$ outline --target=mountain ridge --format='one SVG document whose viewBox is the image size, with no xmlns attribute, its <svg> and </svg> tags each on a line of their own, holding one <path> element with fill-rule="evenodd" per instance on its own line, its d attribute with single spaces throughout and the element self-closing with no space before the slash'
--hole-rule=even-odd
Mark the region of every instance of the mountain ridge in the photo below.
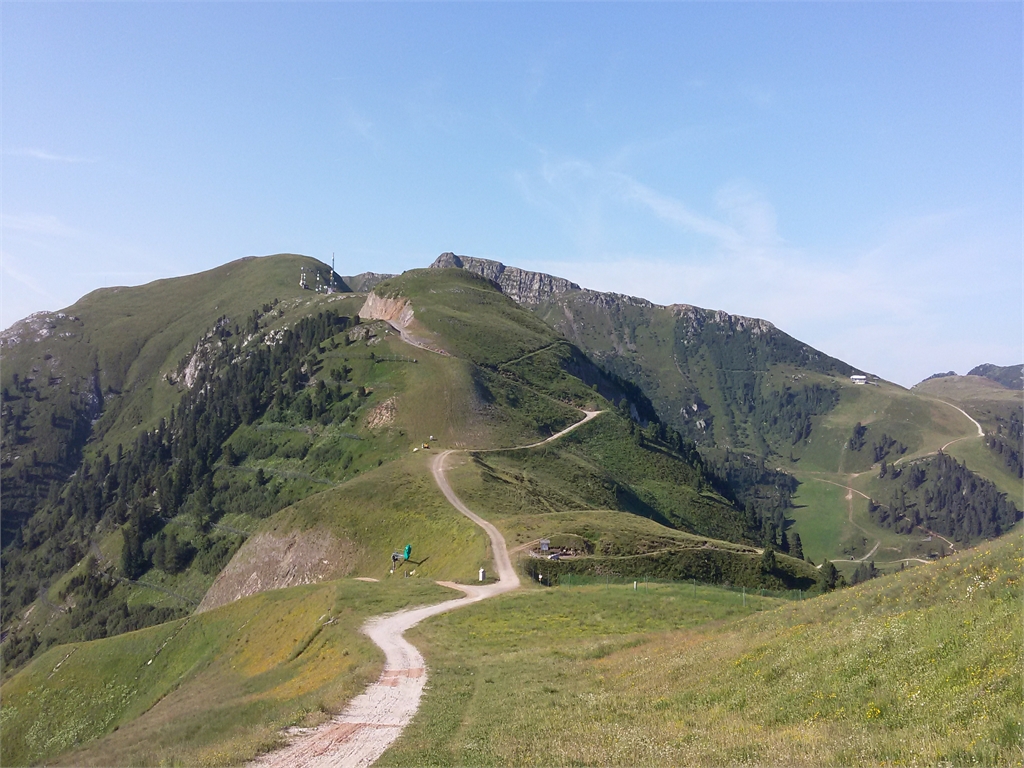
<svg viewBox="0 0 1024 768">
<path fill-rule="evenodd" d="M 998 366 L 990 363 L 986 363 L 969 370 L 968 375 L 982 376 L 996 382 L 1009 389 L 1024 390 L 1024 364 L 1005 366 Z"/>
<path fill-rule="evenodd" d="M 430 267 L 435 268 L 461 268 L 484 277 L 619 376 L 637 382 L 655 405 L 659 417 L 697 442 L 763 453 L 780 445 L 749 417 L 750 404 L 764 400 L 765 375 L 780 364 L 846 377 L 862 371 L 792 338 L 769 321 L 681 303 L 662 306 L 642 298 L 587 289 L 563 278 L 506 266 L 502 262 L 444 253 Z M 812 419 L 820 415 L 816 404 L 799 423 L 803 440 L 809 436 Z M 793 439 L 795 423 L 781 439 Z M 820 401 L 819 394 L 795 396 Z"/>
<path fill-rule="evenodd" d="M 66 744 L 39 741 L 35 723 L 75 721 L 83 750 L 109 764 L 109 744 L 153 726 L 150 709 L 166 719 L 155 732 L 176 735 L 194 676 L 214 652 L 228 660 L 204 695 L 219 703 L 222 730 L 203 743 L 220 745 L 241 732 L 267 734 L 228 746 L 235 763 L 251 758 L 282 725 L 317 725 L 345 702 L 321 697 L 322 658 L 346 658 L 361 617 L 393 609 L 399 595 L 437 579 L 475 582 L 479 569 L 492 574 L 493 559 L 479 530 L 451 508 L 429 474 L 437 450 L 462 449 L 450 470 L 451 487 L 516 546 L 529 586 L 507 620 L 522 624 L 527 601 L 551 614 L 552 585 L 588 579 L 664 577 L 689 596 L 691 579 L 748 589 L 828 591 L 844 582 L 940 558 L 1013 526 L 1021 515 L 1006 498 L 971 474 L 978 454 L 1019 471 L 1020 422 L 1010 402 L 978 417 L 993 434 L 982 437 L 967 410 L 994 407 L 989 391 L 1014 394 L 985 378 L 985 398 L 950 407 L 943 379 L 916 393 L 873 378 L 850 380 L 851 368 L 757 319 L 591 291 L 517 268 L 417 269 L 390 278 L 373 272 L 337 281 L 319 261 L 288 255 L 230 263 L 210 273 L 92 294 L 59 317 L 35 318 L 17 343 L 2 347 L 4 524 L 13 528 L 2 553 L 5 728 L 24 737 L 18 747 L 0 743 L 5 762 L 77 759 Z M 127 693 L 96 707 L 65 707 L 116 681 Z M 225 687 L 278 703 L 269 709 L 239 708 Z M 543 440 L 580 420 L 580 410 L 605 412 L 553 444 Z M 20 522 L 8 513 L 11 490 L 21 488 L 29 518 Z M 532 549 L 546 538 L 566 556 L 556 563 Z M 332 279 L 339 292 L 303 290 L 299 270 L 319 286 Z M 999 499 L 1000 519 L 963 505 Z M 95 664 L 94 658 L 123 659 L 132 650 L 131 670 Z M 971 463 L 951 468 L 945 450 L 965 452 Z M 54 461 L 48 449 L 74 444 L 76 452 Z M 174 710 L 152 702 L 171 686 Z M 510 290 L 537 303 L 520 304 L 500 288 L 503 276 Z M 406 542 L 412 557 L 387 571 Z M 172 748 L 188 750 L 191 737 L 172 736 Z M 359 594 L 375 604 L 353 614 Z M 623 589 L 634 606 L 648 594 Z"/>
</svg>

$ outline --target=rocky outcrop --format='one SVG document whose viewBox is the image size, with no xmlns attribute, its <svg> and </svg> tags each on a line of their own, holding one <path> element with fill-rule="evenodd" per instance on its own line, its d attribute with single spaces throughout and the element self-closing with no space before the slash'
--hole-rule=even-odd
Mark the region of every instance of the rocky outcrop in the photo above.
<svg viewBox="0 0 1024 768">
<path fill-rule="evenodd" d="M 458 255 L 449 252 L 439 255 L 430 268 L 462 268 L 488 278 L 498 285 L 504 294 L 520 304 L 537 304 L 559 294 L 581 290 L 579 285 L 565 279 L 542 273 L 528 271 L 513 267 L 507 267 L 500 262 Z"/>
<path fill-rule="evenodd" d="M 352 292 L 366 292 L 371 290 L 380 283 L 395 276 L 395 275 L 383 273 L 365 272 L 357 275 L 341 277 L 340 279 L 344 285 L 348 287 Z"/>
<path fill-rule="evenodd" d="M 402 297 L 381 297 L 374 293 L 370 293 L 358 313 L 361 320 L 383 320 L 399 329 L 406 329 L 413 320 L 414 313 L 411 305 L 407 299 Z"/>
<path fill-rule="evenodd" d="M 729 333 L 748 331 L 754 336 L 769 334 L 776 330 L 775 326 L 767 320 L 730 314 L 720 310 L 711 310 L 685 304 L 673 304 L 668 307 L 675 317 L 688 321 L 691 335 L 696 333 L 708 323 L 714 323 L 724 327 Z"/>
<path fill-rule="evenodd" d="M 71 338 L 81 330 L 82 322 L 79 318 L 62 312 L 50 312 L 45 311 L 35 313 L 17 322 L 0 332 L 0 350 L 7 348 L 12 348 L 20 344 L 31 344 L 40 343 L 49 337 Z"/>
<path fill-rule="evenodd" d="M 264 533 L 257 534 L 248 539 L 218 576 L 205 595 L 196 612 L 201 613 L 260 592 L 319 582 L 331 578 L 338 578 L 351 572 L 356 553 L 356 546 L 350 541 L 339 539 L 326 531 L 311 530 L 284 534 Z"/>
<path fill-rule="evenodd" d="M 386 322 L 399 332 L 402 339 L 409 344 L 444 356 L 449 356 L 448 351 L 437 345 L 428 332 L 417 323 L 414 324 L 414 312 L 409 300 L 403 297 L 382 297 L 371 291 L 359 312 L 360 320 L 381 320 Z"/>
</svg>

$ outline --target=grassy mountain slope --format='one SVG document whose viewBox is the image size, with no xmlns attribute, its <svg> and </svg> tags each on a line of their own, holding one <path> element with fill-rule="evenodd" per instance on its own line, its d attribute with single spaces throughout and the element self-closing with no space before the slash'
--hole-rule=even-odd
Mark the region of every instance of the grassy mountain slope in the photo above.
<svg viewBox="0 0 1024 768">
<path fill-rule="evenodd" d="M 76 468 L 86 441 L 99 439 L 104 449 L 133 440 L 135 430 L 153 427 L 179 398 L 178 388 L 165 377 L 223 317 L 229 326 L 243 325 L 252 313 L 279 301 L 303 314 L 328 297 L 304 291 L 298 286 L 300 270 L 330 272 L 319 262 L 304 256 L 283 255 L 244 259 L 195 275 L 158 281 L 135 288 L 103 288 L 89 294 L 62 312 L 40 313 L 11 326 L 2 333 L 0 386 L 3 390 L 3 440 L 0 463 L 5 490 L 4 543 L 55 479 L 61 482 Z"/>
<path fill-rule="evenodd" d="M 413 543 L 418 577 L 467 579 L 487 562 L 484 536 L 445 504 L 427 473 L 426 456 L 411 454 L 423 444 L 486 449 L 535 442 L 578 420 L 580 406 L 650 413 L 650 404 L 634 386 L 602 371 L 580 351 L 482 279 L 461 270 L 419 270 L 381 283 L 380 294 L 411 302 L 418 327 L 452 352 L 444 355 L 409 347 L 387 322 L 356 318 L 366 297 L 347 294 L 324 296 L 309 293 L 256 308 L 242 324 L 220 320 L 182 347 L 189 351 L 172 364 L 151 369 L 151 386 L 176 392 L 178 404 L 123 433 L 117 426 L 128 411 L 115 405 L 99 419 L 84 448 L 85 460 L 69 482 L 54 484 L 4 553 L 4 660 L 10 670 L 58 642 L 106 637 L 218 605 L 257 590 L 346 575 L 386 576 L 391 551 Z M 623 462 L 634 448 L 627 420 L 615 415 L 617 429 L 584 458 L 592 475 L 622 490 L 620 510 L 652 516 L 671 527 L 698 532 L 707 537 L 746 540 L 747 523 L 728 500 L 708 491 L 696 455 L 649 446 L 646 463 Z M 160 287 L 175 296 L 181 287 L 171 280 Z M 256 266 L 277 266 L 271 258 Z"/>
<path fill-rule="evenodd" d="M 1024 496 L 1022 457 L 1024 453 L 1024 398 L 1019 391 L 1007 388 L 988 378 L 977 375 L 947 377 L 925 381 L 915 386 L 914 391 L 957 405 L 979 422 L 986 433 L 985 440 L 961 440 L 947 447 L 947 452 L 966 462 L 970 467 L 991 480 L 1020 505 Z"/>
<path fill-rule="evenodd" d="M 767 322 L 684 305 L 662 307 L 642 299 L 586 290 L 558 278 L 506 268 L 496 262 L 443 255 L 434 266 L 458 262 L 467 270 L 486 275 L 609 370 L 636 382 L 662 420 L 698 443 L 709 460 L 721 450 L 758 457 L 800 481 L 790 509 L 785 491 L 774 514 L 776 528 L 802 536 L 808 556 L 851 561 L 876 552 L 894 568 L 940 552 L 927 541 L 912 541 L 880 526 L 868 514 L 868 495 L 882 462 L 914 461 L 947 449 L 966 462 L 968 467 L 1020 504 L 1020 454 L 1012 440 L 979 437 L 973 424 L 943 399 L 918 388 L 912 391 L 873 378 L 866 384 L 854 384 L 849 377 L 857 370 L 792 338 Z M 941 387 L 946 378 L 926 382 L 926 386 Z M 841 566 L 850 571 L 857 565 L 849 561 Z"/>
<path fill-rule="evenodd" d="M 1024 636 L 1020 619 L 1022 553 L 1020 536 L 1009 536 L 936 564 L 876 580 L 824 597 L 791 603 L 744 618 L 728 617 L 724 610 L 741 611 L 738 594 L 674 588 L 564 587 L 541 593 L 511 595 L 420 625 L 409 634 L 425 648 L 434 673 L 422 714 L 384 757 L 381 765 L 730 765 L 1019 765 L 1020 759 Z"/>
<path fill-rule="evenodd" d="M 348 580 L 263 593 L 207 613 L 107 639 L 52 648 L 3 686 L 1 761 L 4 765 L 52 764 L 59 754 L 61 764 L 110 766 L 143 764 L 238 765 L 279 740 L 279 729 L 292 723 L 317 724 L 376 679 L 383 665 L 376 648 L 357 628 L 366 617 L 416 604 L 440 602 L 453 592 L 426 581 L 404 579 L 381 585 Z"/>
<path fill-rule="evenodd" d="M 461 497 L 496 523 L 510 542 L 525 543 L 548 537 L 553 543 L 565 539 L 578 555 L 555 564 L 545 562 L 543 571 L 551 578 L 570 573 L 610 574 L 725 582 L 753 587 L 806 589 L 820 587 L 820 574 L 809 564 L 779 554 L 779 568 L 769 573 L 762 570 L 760 550 L 750 545 L 752 533 L 747 518 L 707 486 L 707 478 L 685 463 L 671 447 L 647 439 L 640 446 L 629 435 L 628 423 L 611 411 L 572 432 L 556 444 L 525 451 L 473 452 L 450 472 L 451 480 Z M 528 557 L 520 561 L 527 572 L 536 575 L 538 563 Z M 635 517 L 623 519 L 621 512 L 629 512 Z"/>
<path fill-rule="evenodd" d="M 968 375 L 985 377 L 1009 389 L 1019 390 L 1024 389 L 1024 365 L 998 366 L 991 364 L 982 364 L 969 371 Z"/>
<path fill-rule="evenodd" d="M 284 280 L 299 262 L 288 256 L 243 262 L 256 284 L 283 291 L 278 302 L 231 306 L 235 317 L 197 315 L 145 355 L 131 347 L 116 355 L 117 332 L 74 349 L 103 349 L 122 386 L 108 392 L 103 365 L 48 381 L 46 392 L 24 378 L 59 355 L 22 336 L 19 383 L 5 397 L 5 446 L 41 445 L 70 430 L 80 442 L 81 462 L 70 453 L 51 463 L 12 458 L 9 468 L 23 488 L 37 488 L 42 465 L 60 467 L 42 498 L 33 490 L 31 516 L 3 551 L 3 763 L 56 758 L 72 764 L 151 761 L 158 752 L 187 763 L 235 764 L 267 746 L 279 727 L 325 718 L 372 674 L 375 656 L 352 631 L 370 613 L 440 596 L 429 579 L 469 580 L 490 563 L 485 535 L 446 503 L 428 473 L 437 449 L 461 448 L 450 477 L 454 488 L 517 543 L 560 537 L 580 553 L 558 564 L 519 552 L 519 566 L 529 576 L 543 563 L 549 580 L 572 573 L 663 576 L 804 589 L 824 579 L 813 566 L 782 554 L 764 558 L 758 549 L 767 518 L 753 496 L 772 493 L 772 467 L 737 454 L 732 469 L 754 466 L 763 482 L 736 494 L 687 439 L 658 418 L 652 396 L 505 296 L 488 280 L 460 269 L 417 270 L 375 283 L 374 299 L 403 312 L 404 330 L 445 353 L 412 347 L 358 295 L 285 294 Z M 832 555 L 837 541 L 859 555 L 884 536 L 898 548 L 907 536 L 877 525 L 847 486 L 873 491 L 877 445 L 890 460 L 926 461 L 942 440 L 966 443 L 975 426 L 950 405 L 888 385 L 853 386 L 835 363 L 758 322 L 685 311 L 667 315 L 673 354 L 711 396 L 697 404 L 703 432 L 732 446 L 762 446 L 774 463 L 800 475 L 796 529 L 821 532 L 821 551 Z M 734 593 L 700 592 L 691 604 L 676 586 L 659 594 L 654 616 L 627 594 L 585 596 L 552 616 L 561 590 L 530 590 L 495 603 L 521 606 L 488 629 L 471 628 L 468 638 L 502 637 L 516 625 L 530 654 L 536 638 L 555 648 L 567 632 L 576 644 L 563 660 L 623 659 L 609 632 L 661 633 L 695 608 L 704 620 L 720 620 L 772 602 L 759 600 L 736 610 Z M 803 625 L 822 620 L 811 607 L 791 624 L 758 623 L 765 637 L 814 637 Z M 454 704 L 442 704 L 440 733 L 469 721 L 464 684 Z M 580 419 L 580 407 L 606 412 L 554 444 L 519 451 Z M 64 392 L 74 424 L 35 418 Z M 514 745 L 483 762 L 543 762 L 538 754 Z M 146 294 L 151 303 L 171 305 L 185 283 L 166 281 Z M 530 672 L 529 693 L 558 694 L 547 667 Z M 412 559 L 392 576 L 390 553 L 412 543 Z M 613 744 L 583 762 L 622 762 Z M 753 724 L 727 718 L 698 725 L 750 730 Z M 742 624 L 722 647 L 753 642 Z M 459 666 L 433 646 L 445 675 Z M 815 487 L 838 491 L 807 504 Z M 699 702 L 692 697 L 670 705 L 676 713 Z M 352 576 L 379 578 L 379 584 L 354 583 Z M 1002 626 L 1002 613 L 978 618 Z M 868 653 L 860 636 L 851 653 Z M 635 635 L 627 643 L 660 642 Z M 67 724 L 44 732 L 38 723 Z M 659 684 L 673 675 L 656 669 Z"/>
<path fill-rule="evenodd" d="M 585 291 L 563 293 L 533 307 L 540 317 L 616 373 L 637 382 L 654 404 L 661 418 L 693 440 L 761 453 L 782 451 L 806 426 L 807 420 L 832 407 L 827 393 L 808 391 L 805 384 L 794 379 L 779 387 L 778 369 L 788 366 L 799 372 L 829 373 L 845 377 L 856 370 L 801 343 L 764 321 L 683 305 L 664 307 L 629 297 Z"/>
<path fill-rule="evenodd" d="M 34 515 L 17 545 L 5 551 L 5 606 L 12 631 L 5 643 L 5 701 L 39 701 L 10 709 L 16 754 L 61 755 L 73 762 L 88 762 L 110 753 L 140 756 L 155 743 L 177 743 L 194 719 L 151 715 L 149 709 L 165 682 L 154 680 L 144 696 L 131 686 L 91 715 L 74 720 L 71 740 L 47 741 L 30 729 L 29 721 L 66 715 L 41 675 L 51 656 L 70 650 L 61 640 L 94 640 L 68 658 L 89 661 L 132 653 L 137 637 L 154 639 L 179 626 L 208 628 L 210 646 L 176 642 L 160 654 L 186 677 L 230 650 L 209 651 L 226 641 L 212 617 L 230 615 L 247 595 L 270 589 L 284 612 L 273 625 L 295 649 L 312 630 L 287 611 L 307 593 L 288 588 L 303 582 L 358 576 L 400 582 L 439 578 L 471 580 L 479 567 L 491 568 L 484 535 L 444 501 L 427 470 L 436 447 L 467 446 L 494 461 L 499 472 L 536 474 L 516 515 L 530 517 L 565 499 L 579 531 L 599 534 L 598 558 L 576 563 L 581 571 L 600 572 L 609 558 L 652 558 L 687 574 L 695 546 L 711 550 L 720 570 L 707 576 L 774 585 L 753 563 L 756 551 L 718 538 L 746 539 L 746 519 L 711 487 L 693 447 L 653 426 L 643 435 L 628 414 L 652 410 L 641 392 L 595 365 L 580 351 L 480 278 L 459 270 L 411 272 L 377 286 L 382 295 L 410 301 L 418 332 L 430 334 L 447 355 L 411 348 L 385 321 L 355 321 L 357 308 L 347 296 L 322 297 L 307 306 L 255 312 L 248 327 L 234 330 L 222 323 L 193 343 L 191 352 L 164 373 L 182 397 L 176 407 L 116 456 L 103 447 L 106 433 L 96 433 L 78 474 Z M 166 699 L 168 711 L 180 713 L 186 699 L 205 689 L 243 704 L 239 721 L 218 709 L 199 741 L 204 755 L 244 756 L 280 724 L 300 722 L 316 689 L 299 686 L 299 704 L 267 703 L 260 678 L 292 690 L 291 655 L 233 679 L 226 671 Z M 508 451 L 509 446 L 535 442 L 579 419 L 580 406 L 606 410 L 604 421 L 572 438 L 565 450 Z M 61 700 L 87 695 L 93 681 L 75 674 Z M 413 557 L 392 577 L 390 553 L 409 543 Z M 105 735 L 96 747 L 64 755 L 67 746 Z M 180 616 L 175 622 L 120 635 L 140 625 Z M 261 722 L 256 734 L 240 735 L 248 718 Z M 55 547 L 76 555 L 64 564 L 52 557 Z M 43 658 L 11 677 L 12 669 L 41 654 Z M 44 587 L 39 598 L 31 591 L 33 573 Z M 501 518 L 502 510 L 481 504 L 481 512 Z M 580 470 L 566 480 L 559 470 L 572 465 Z M 332 699 L 316 706 L 333 711 L 340 706 Z M 337 672 L 351 684 L 353 671 Z"/>
<path fill-rule="evenodd" d="M 892 570 L 951 550 L 920 528 L 897 533 L 879 524 L 869 513 L 869 497 L 887 505 L 892 489 L 879 479 L 882 463 L 899 471 L 917 462 L 928 464 L 940 450 L 962 459 L 969 457 L 967 467 L 1005 493 L 1012 490 L 1005 473 L 998 468 L 985 447 L 986 438 L 978 435 L 977 426 L 954 406 L 954 400 L 934 396 L 930 390 L 948 388 L 949 378 L 940 378 L 909 390 L 882 381 L 861 385 L 838 381 L 839 405 L 817 423 L 809 440 L 793 448 L 792 461 L 779 462 L 802 483 L 793 498 L 793 530 L 801 534 L 806 553 L 816 562 L 823 558 L 848 561 L 867 557 L 884 570 Z M 851 561 L 838 564 L 847 573 L 857 566 Z M 1020 493 L 1009 497 L 1019 506 Z"/>
</svg>

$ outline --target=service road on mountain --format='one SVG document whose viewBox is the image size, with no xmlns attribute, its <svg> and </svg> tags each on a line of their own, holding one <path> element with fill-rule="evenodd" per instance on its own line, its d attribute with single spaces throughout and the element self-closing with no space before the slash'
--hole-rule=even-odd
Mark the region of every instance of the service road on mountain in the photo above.
<svg viewBox="0 0 1024 768">
<path fill-rule="evenodd" d="M 431 461 L 431 471 L 437 485 L 451 505 L 483 529 L 489 536 L 498 582 L 484 585 L 464 585 L 447 582 L 438 582 L 463 592 L 466 596 L 433 605 L 402 610 L 370 619 L 361 629 L 385 652 L 386 664 L 380 678 L 352 701 L 341 714 L 315 728 L 293 728 L 285 731 L 290 743 L 259 758 L 251 765 L 261 768 L 359 768 L 372 765 L 397 738 L 416 713 L 427 678 L 425 662 L 419 651 L 403 637 L 404 632 L 427 618 L 517 589 L 520 585 L 504 539 L 498 529 L 468 508 L 452 489 L 445 475 L 447 460 L 454 453 L 473 452 L 453 449 L 441 452 Z M 554 441 L 599 415 L 602 411 L 584 411 L 583 419 L 544 440 L 506 450 L 530 449 Z"/>
</svg>

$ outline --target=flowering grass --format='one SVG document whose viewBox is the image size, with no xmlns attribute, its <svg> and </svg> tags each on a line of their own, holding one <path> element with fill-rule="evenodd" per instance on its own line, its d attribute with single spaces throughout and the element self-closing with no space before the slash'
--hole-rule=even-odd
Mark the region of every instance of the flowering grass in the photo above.
<svg viewBox="0 0 1024 768">
<path fill-rule="evenodd" d="M 42 655 L 4 684 L 2 691 L 0 765 L 51 763 L 78 765 L 238 765 L 276 744 L 281 728 L 296 724 L 314 725 L 336 712 L 380 674 L 384 655 L 357 629 L 366 617 L 408 606 L 439 602 L 453 595 L 451 590 L 413 578 L 386 583 L 370 583 L 348 580 L 263 593 L 203 614 L 98 641 L 58 646 Z"/>
<path fill-rule="evenodd" d="M 622 610 L 635 597 L 629 589 L 587 606 L 588 588 L 524 594 L 442 617 L 417 629 L 432 675 L 420 716 L 384 758 L 381 765 L 439 764 L 508 765 L 1020 765 L 1022 761 L 1022 699 L 1021 540 L 1016 534 L 937 563 L 812 600 L 792 603 L 748 617 L 717 620 L 697 610 L 666 610 L 664 601 L 647 612 Z"/>
</svg>

